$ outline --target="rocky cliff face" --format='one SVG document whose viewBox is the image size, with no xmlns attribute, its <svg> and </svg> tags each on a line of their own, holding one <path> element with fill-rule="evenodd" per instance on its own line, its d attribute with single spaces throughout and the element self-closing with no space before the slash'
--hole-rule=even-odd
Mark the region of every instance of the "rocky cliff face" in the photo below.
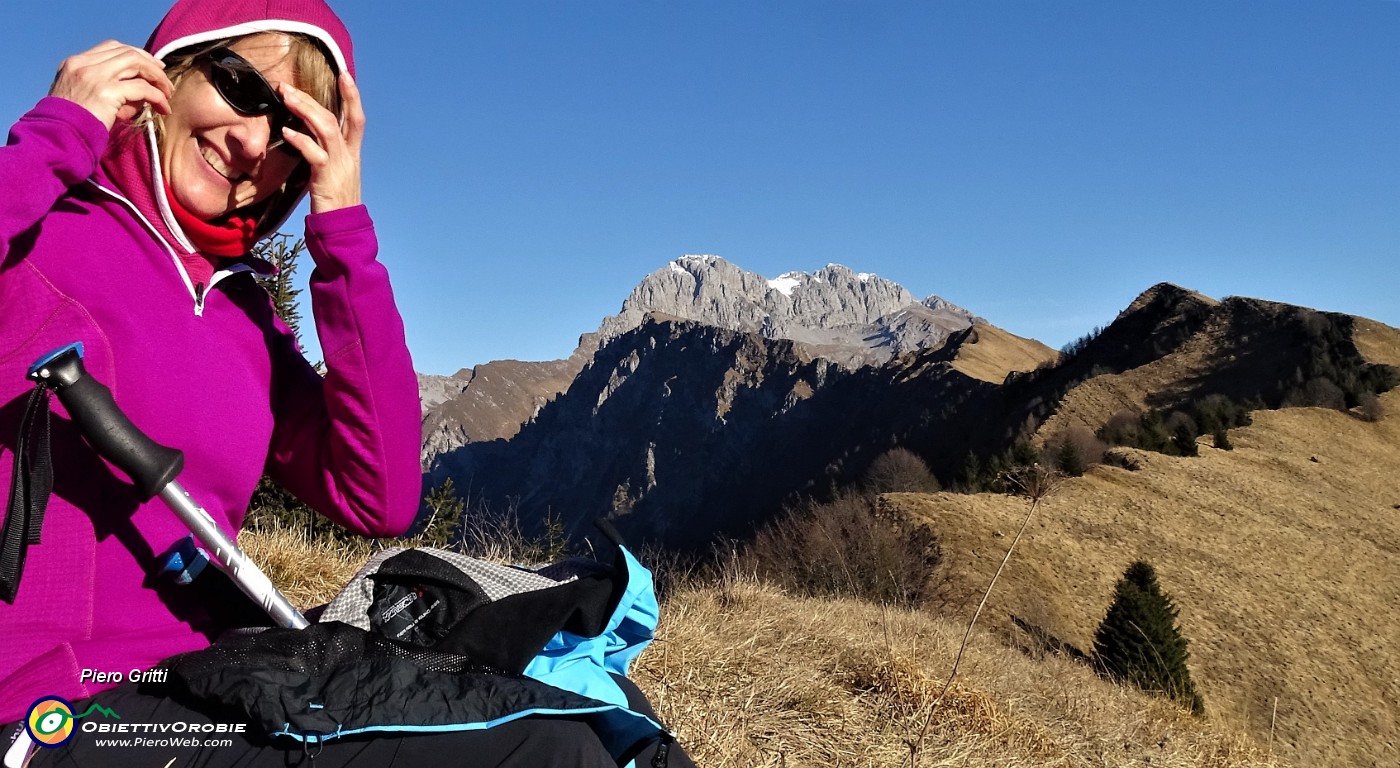
<svg viewBox="0 0 1400 768">
<path fill-rule="evenodd" d="M 850 367 L 881 363 L 903 352 L 939 346 L 951 333 L 968 327 L 978 318 L 934 295 L 921 302 L 901 285 L 868 273 L 858 273 L 834 263 L 813 274 L 792 272 L 770 279 L 748 272 L 716 256 L 683 256 L 649 275 L 632 291 L 618 314 L 605 319 L 598 331 L 583 338 L 580 347 L 596 349 L 641 324 L 648 315 L 668 316 L 724 329 L 756 334 L 766 338 L 790 340 L 811 346 L 813 354 Z"/>
<path fill-rule="evenodd" d="M 543 362 L 497 361 L 448 376 L 420 376 L 420 393 L 424 402 L 422 459 L 426 469 L 436 456 L 466 444 L 512 437 L 543 405 L 561 393 L 601 348 L 642 325 L 648 317 L 669 318 L 804 345 L 807 356 L 828 360 L 848 368 L 880 364 L 909 351 L 938 347 L 953 333 L 970 327 L 977 317 L 933 295 L 921 301 L 897 283 L 832 264 L 813 274 L 794 272 L 771 279 L 747 272 L 717 256 L 683 256 L 645 278 L 629 295 L 618 314 L 605 319 L 597 331 L 583 335 L 575 352 L 568 360 Z"/>
<path fill-rule="evenodd" d="M 515 504 L 524 522 L 555 516 L 571 534 L 582 535 L 597 516 L 610 517 L 628 536 L 684 548 L 704 548 L 718 535 L 744 536 L 788 502 L 859 475 L 876 455 L 917 435 L 936 437 L 924 454 L 933 464 L 952 466 L 995 430 L 980 430 L 978 421 L 996 409 L 999 386 L 956 371 L 954 350 L 916 352 L 881 366 L 853 370 L 813 355 L 805 345 L 695 323 L 652 319 L 605 345 L 565 392 L 549 404 L 509 442 L 467 445 L 438 457 L 432 468 L 435 482 L 451 475 L 458 487 L 471 487 L 496 507 Z M 958 345 L 980 343 L 970 329 L 958 335 Z"/>
<path fill-rule="evenodd" d="M 423 428 L 422 462 L 426 468 L 435 456 L 473 442 L 510 438 L 551 399 L 564 390 L 583 365 L 582 358 L 575 357 L 564 360 L 543 362 L 497 361 L 460 371 L 451 377 L 419 375 L 420 396 L 423 402 Z"/>
</svg>

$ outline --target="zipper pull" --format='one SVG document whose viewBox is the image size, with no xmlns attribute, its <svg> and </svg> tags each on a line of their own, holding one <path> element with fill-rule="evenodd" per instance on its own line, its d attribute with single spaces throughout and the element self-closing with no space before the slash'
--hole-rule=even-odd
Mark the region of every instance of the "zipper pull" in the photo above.
<svg viewBox="0 0 1400 768">
<path fill-rule="evenodd" d="M 195 284 L 196 311 L 201 311 L 204 303 L 206 286 L 203 282 Z"/>
</svg>

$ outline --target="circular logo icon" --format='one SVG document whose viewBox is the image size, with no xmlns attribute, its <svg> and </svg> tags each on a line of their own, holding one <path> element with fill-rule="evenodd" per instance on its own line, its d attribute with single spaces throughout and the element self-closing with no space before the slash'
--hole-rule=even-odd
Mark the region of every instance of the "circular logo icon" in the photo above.
<svg viewBox="0 0 1400 768">
<path fill-rule="evenodd" d="M 67 742 L 74 734 L 74 715 L 71 703 L 61 698 L 49 696 L 39 700 L 32 705 L 26 717 L 25 724 L 31 738 L 42 747 L 55 748 Z"/>
</svg>

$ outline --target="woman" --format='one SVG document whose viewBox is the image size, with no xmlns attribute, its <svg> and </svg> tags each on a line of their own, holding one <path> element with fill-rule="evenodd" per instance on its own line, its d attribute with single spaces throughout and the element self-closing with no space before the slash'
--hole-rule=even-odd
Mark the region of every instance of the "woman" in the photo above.
<svg viewBox="0 0 1400 768">
<path fill-rule="evenodd" d="M 398 535 L 412 523 L 419 497 L 419 400 L 403 329 L 360 192 L 360 147 L 365 125 L 348 32 L 322 0 L 239 1 L 181 0 L 166 16 L 143 49 L 110 41 L 63 61 L 48 96 L 14 125 L 0 159 L 0 446 L 13 452 L 25 393 L 24 369 L 47 350 L 81 340 L 88 371 L 111 388 L 118 405 L 155 440 L 186 453 L 182 483 L 232 536 L 238 531 L 255 485 L 265 472 L 330 519 L 362 535 Z M 188 532 L 159 500 L 144 503 L 89 450 L 58 409 L 51 440 L 55 479 L 39 541 L 29 544 L 16 592 L 0 609 L 0 723 L 18 721 L 39 696 L 85 699 L 170 655 L 203 647 L 222 627 L 216 606 L 204 605 L 151 577 L 156 557 Z M 317 375 L 253 278 L 271 268 L 248 254 L 257 239 L 272 234 L 306 195 L 311 199 L 304 235 L 315 266 L 309 291 L 328 373 Z M 11 487 L 9 456 L 0 462 L 0 484 Z"/>
<path fill-rule="evenodd" d="M 364 125 L 349 35 L 323 0 L 180 0 L 141 49 L 109 41 L 64 61 L 48 96 L 14 126 L 0 159 L 0 444 L 13 453 L 27 391 L 23 369 L 49 350 L 81 340 L 88 370 L 108 386 L 125 413 L 155 440 L 186 453 L 182 483 L 230 534 L 236 533 L 256 483 L 264 471 L 327 517 L 362 535 L 397 535 L 410 525 L 418 505 L 419 402 L 401 323 L 360 194 L 359 154 Z M 213 607 L 150 575 L 157 556 L 187 533 L 160 501 L 143 503 L 82 441 L 60 411 L 51 431 L 55 480 L 39 541 L 29 543 L 21 572 L 0 583 L 0 723 L 17 723 L 38 700 L 59 696 L 85 710 L 115 712 L 150 735 L 152 724 L 232 724 L 240 715 L 172 699 L 132 683 L 163 658 L 205 647 L 225 626 Z M 316 749 L 322 766 L 416 764 L 612 766 L 617 763 L 585 720 L 563 717 L 504 722 L 483 730 L 394 738 L 338 738 Z M 312 305 L 328 373 L 323 379 L 308 365 L 254 277 L 269 268 L 247 254 L 257 240 L 272 233 L 307 195 L 306 243 L 316 266 L 311 278 Z M 61 749 L 34 751 L 16 725 L 0 727 L 0 750 L 10 761 L 34 764 L 283 765 L 296 758 L 260 734 L 234 731 L 226 748 L 153 746 L 110 749 L 81 732 Z M 690 765 L 683 752 L 665 742 L 642 753 L 647 764 Z M 636 709 L 650 711 L 634 687 L 618 681 Z M 14 480 L 9 462 L 0 460 L 0 484 Z"/>
</svg>

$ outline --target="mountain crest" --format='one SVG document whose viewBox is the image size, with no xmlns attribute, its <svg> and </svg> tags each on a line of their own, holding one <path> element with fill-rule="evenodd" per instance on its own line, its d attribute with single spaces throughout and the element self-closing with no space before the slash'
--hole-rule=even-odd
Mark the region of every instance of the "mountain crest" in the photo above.
<svg viewBox="0 0 1400 768">
<path fill-rule="evenodd" d="M 724 329 L 757 334 L 770 339 L 786 339 L 813 347 L 813 353 L 852 367 L 880 363 L 909 350 L 936 347 L 952 333 L 970 327 L 979 318 L 935 295 L 921 301 L 898 283 L 832 263 L 813 273 L 792 271 L 771 279 L 742 269 L 716 255 L 684 255 L 648 275 L 629 295 L 618 314 L 605 319 L 598 332 L 581 338 L 581 346 L 596 349 L 641 324 L 648 314 L 681 318 Z"/>
</svg>

